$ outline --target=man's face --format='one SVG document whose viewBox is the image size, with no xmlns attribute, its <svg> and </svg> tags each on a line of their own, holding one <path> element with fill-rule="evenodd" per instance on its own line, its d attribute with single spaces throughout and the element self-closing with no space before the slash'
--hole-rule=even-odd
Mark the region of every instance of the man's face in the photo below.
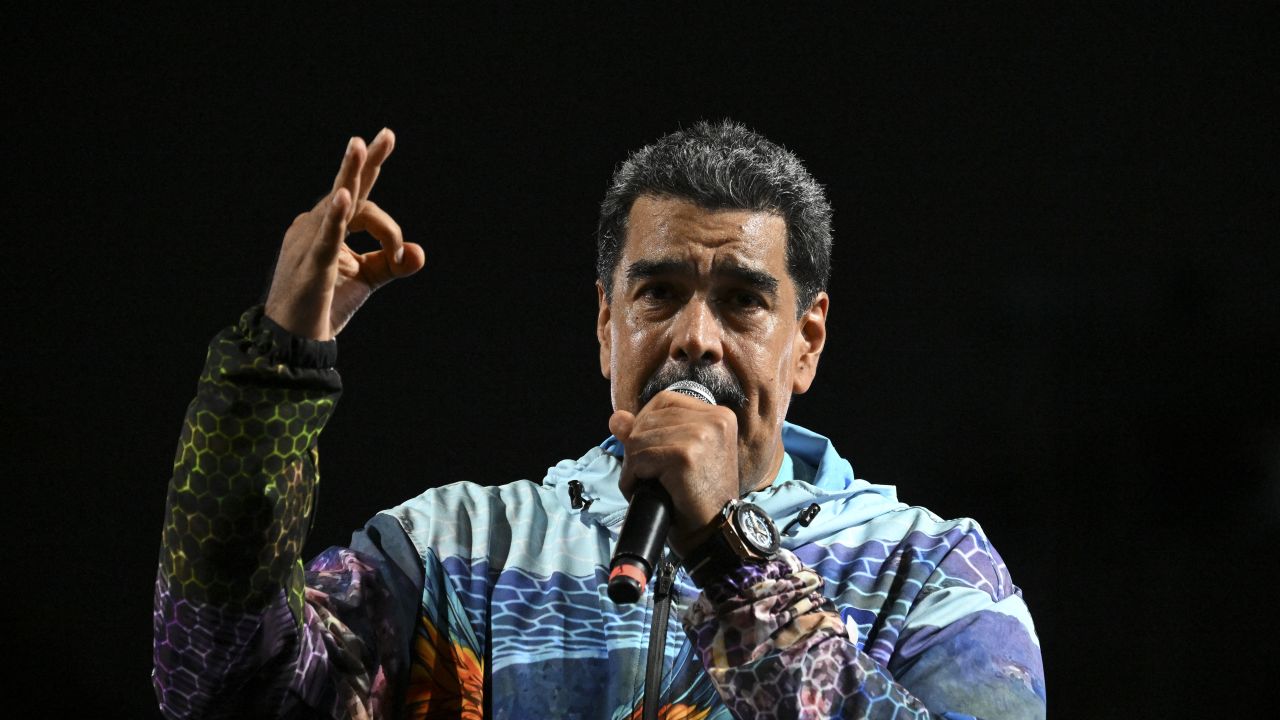
<svg viewBox="0 0 1280 720">
<path fill-rule="evenodd" d="M 655 394 L 677 379 L 695 379 L 712 389 L 718 403 L 734 409 L 738 419 L 740 488 L 745 492 L 772 481 L 782 460 L 781 429 L 792 393 L 804 393 L 812 382 L 825 338 L 826 294 L 822 293 L 798 320 L 796 314 L 796 288 L 786 268 L 786 222 L 777 214 L 742 210 L 706 210 L 687 200 L 641 195 L 630 209 L 625 247 L 613 278 L 612 303 L 608 302 L 600 285 L 598 327 L 602 373 L 610 380 L 613 408 L 636 413 Z"/>
</svg>

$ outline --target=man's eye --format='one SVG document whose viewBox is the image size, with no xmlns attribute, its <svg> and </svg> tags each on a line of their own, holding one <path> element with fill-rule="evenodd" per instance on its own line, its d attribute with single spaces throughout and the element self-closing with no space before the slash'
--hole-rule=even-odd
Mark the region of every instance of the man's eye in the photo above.
<svg viewBox="0 0 1280 720">
<path fill-rule="evenodd" d="M 669 287 L 662 285 L 650 285 L 641 289 L 638 296 L 643 299 L 654 300 L 666 300 L 672 298 L 672 293 Z"/>
<path fill-rule="evenodd" d="M 729 295 L 728 298 L 730 304 L 739 309 L 752 309 L 764 307 L 764 302 L 758 295 L 748 292 L 737 292 Z"/>
</svg>

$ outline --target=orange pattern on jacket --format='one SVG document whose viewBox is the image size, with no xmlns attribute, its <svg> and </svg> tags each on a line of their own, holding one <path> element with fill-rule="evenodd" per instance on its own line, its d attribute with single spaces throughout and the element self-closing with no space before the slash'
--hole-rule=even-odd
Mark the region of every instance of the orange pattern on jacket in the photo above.
<svg viewBox="0 0 1280 720">
<path fill-rule="evenodd" d="M 405 698 L 405 717 L 421 720 L 438 717 L 459 718 L 466 720 L 483 720 L 484 665 L 472 649 L 444 637 L 425 615 L 421 615 L 419 630 L 416 634 L 410 676 Z"/>
</svg>

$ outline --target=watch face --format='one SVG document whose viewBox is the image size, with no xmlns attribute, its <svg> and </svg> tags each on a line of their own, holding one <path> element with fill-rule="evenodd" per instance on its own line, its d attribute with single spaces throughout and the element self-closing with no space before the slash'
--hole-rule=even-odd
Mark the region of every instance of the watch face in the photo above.
<svg viewBox="0 0 1280 720">
<path fill-rule="evenodd" d="M 767 514 L 758 507 L 752 504 L 744 503 L 739 505 L 736 514 L 737 526 L 743 540 L 753 546 L 757 551 L 770 556 L 779 550 L 779 537 L 775 526 Z"/>
</svg>

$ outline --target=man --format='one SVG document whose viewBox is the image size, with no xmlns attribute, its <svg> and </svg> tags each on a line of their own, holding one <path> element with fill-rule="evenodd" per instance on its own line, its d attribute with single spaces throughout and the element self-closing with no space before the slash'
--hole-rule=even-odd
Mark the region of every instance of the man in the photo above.
<svg viewBox="0 0 1280 720">
<path fill-rule="evenodd" d="M 619 168 L 603 203 L 599 228 L 597 337 L 614 407 L 609 438 L 577 460 L 560 461 L 539 484 L 521 481 L 495 488 L 462 483 L 435 489 L 377 516 L 343 548 L 330 548 L 303 569 L 299 558 L 317 483 L 315 443 L 340 391 L 333 340 L 376 287 L 421 269 L 425 255 L 368 196 L 395 139 L 385 129 L 368 146 L 353 138 L 331 192 L 287 231 L 267 302 L 215 338 L 182 434 L 170 490 L 156 592 L 155 685 L 162 709 L 170 716 L 469 717 L 1041 717 L 1044 712 L 1043 672 L 1031 618 L 998 555 L 972 520 L 947 521 L 896 501 L 892 489 L 859 481 L 825 438 L 784 422 L 791 394 L 809 389 L 825 342 L 831 213 L 822 190 L 792 154 L 737 124 L 699 124 L 640 150 Z M 672 521 L 652 591 L 638 604 L 615 604 L 606 593 L 610 561 L 630 496 L 641 481 L 660 484 L 671 498 Z M 345 244 L 346 234 L 372 233 L 382 249 L 359 256 Z M 666 389 L 679 380 L 697 381 L 716 404 Z"/>
</svg>

